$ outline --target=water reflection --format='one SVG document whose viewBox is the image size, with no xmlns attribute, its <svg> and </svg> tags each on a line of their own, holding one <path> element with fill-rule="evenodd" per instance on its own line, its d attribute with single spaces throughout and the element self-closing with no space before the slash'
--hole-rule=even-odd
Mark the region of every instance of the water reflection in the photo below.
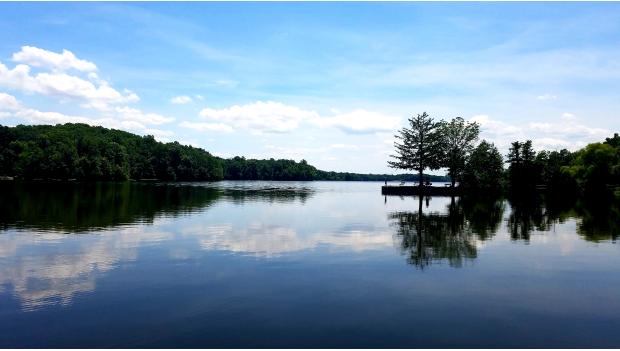
<svg viewBox="0 0 620 351">
<path fill-rule="evenodd" d="M 24 311 L 33 311 L 49 305 L 68 305 L 77 294 L 94 291 L 96 278 L 118 266 L 119 262 L 130 262 L 137 259 L 138 248 L 172 239 L 173 233 L 160 231 L 152 227 L 129 227 L 112 232 L 76 241 L 70 235 L 47 232 L 24 236 L 14 232 L 0 235 L 0 279 L 0 286 L 7 285 L 12 287 L 12 292 L 19 300 Z"/>
<path fill-rule="evenodd" d="M 216 190 L 203 187 L 174 186 L 162 184 L 134 183 L 129 182 L 111 183 L 42 183 L 0 182 L 2 197 L 0 204 L 0 224 L 3 229 L 14 228 L 27 228 L 71 232 L 84 232 L 140 222 L 151 223 L 156 215 L 171 216 L 202 210 L 212 204 L 219 197 Z"/>
<path fill-rule="evenodd" d="M 0 229 L 25 228 L 70 232 L 83 232 L 108 228 L 135 223 L 151 223 L 156 216 L 174 217 L 204 210 L 221 198 L 239 204 L 249 201 L 262 201 L 272 203 L 289 203 L 298 201 L 303 204 L 313 193 L 311 189 L 305 188 L 249 187 L 223 187 L 211 184 L 190 184 L 123 182 L 82 183 L 0 182 Z"/>
<path fill-rule="evenodd" d="M 259 221 L 245 226 L 239 227 L 232 223 L 210 226 L 199 226 L 182 229 L 184 234 L 198 238 L 201 247 L 206 250 L 212 250 L 227 251 L 252 256 L 269 258 L 305 250 L 311 250 L 324 246 L 334 249 L 340 248 L 356 252 L 360 252 L 393 246 L 392 234 L 387 230 L 373 230 L 342 228 L 331 231 L 322 231 L 300 234 L 295 228 L 276 225 L 268 225 Z"/>
<path fill-rule="evenodd" d="M 48 306 L 69 306 L 79 295 L 94 292 L 100 280 L 124 265 L 141 265 L 143 274 L 160 275 L 159 268 L 177 263 L 182 266 L 220 252 L 265 261 L 274 261 L 281 257 L 299 262 L 312 253 L 320 257 L 314 262 L 321 262 L 337 255 L 350 255 L 360 262 L 381 255 L 385 260 L 393 259 L 402 265 L 402 258 L 393 257 L 395 244 L 407 257 L 407 262 L 419 268 L 425 268 L 434 263 L 446 263 L 453 267 L 462 267 L 478 258 L 484 242 L 507 239 L 520 243 L 528 242 L 533 234 L 544 235 L 559 223 L 569 222 L 576 228 L 565 233 L 563 240 L 615 241 L 620 231 L 620 212 L 616 201 L 611 198 L 586 199 L 568 201 L 542 197 L 498 199 L 464 197 L 460 198 L 415 198 L 415 211 L 408 210 L 412 198 L 381 198 L 375 188 L 327 191 L 332 185 L 320 188 L 305 184 L 285 185 L 266 183 L 204 183 L 188 184 L 128 183 L 79 184 L 0 183 L 0 295 L 13 294 L 24 311 L 37 311 Z M 151 267 L 145 256 L 161 261 L 162 265 L 148 273 Z"/>
<path fill-rule="evenodd" d="M 586 240 L 596 242 L 608 240 L 616 241 L 620 232 L 620 207 L 617 200 L 610 194 L 599 194 L 595 197 L 587 197 L 581 198 L 554 196 L 546 196 L 542 194 L 530 194 L 526 196 L 512 196 L 507 199 L 511 208 L 511 212 L 507 222 L 510 235 L 513 240 L 529 242 L 532 233 L 544 234 L 553 229 L 554 225 L 573 219 L 577 220 L 577 233 Z"/>
<path fill-rule="evenodd" d="M 484 201 L 474 201 L 470 199 L 452 198 L 445 211 L 424 213 L 423 198 L 418 197 L 418 211 L 411 212 L 405 211 L 391 212 L 388 217 L 396 228 L 396 233 L 400 240 L 400 245 L 403 253 L 407 254 L 409 263 L 419 268 L 424 268 L 434 262 L 438 263 L 446 261 L 453 267 L 461 267 L 466 261 L 471 261 L 477 257 L 477 242 L 491 239 L 498 230 L 503 213 L 503 207 L 498 199 L 488 199 Z M 428 204 L 429 198 L 424 201 Z"/>
</svg>

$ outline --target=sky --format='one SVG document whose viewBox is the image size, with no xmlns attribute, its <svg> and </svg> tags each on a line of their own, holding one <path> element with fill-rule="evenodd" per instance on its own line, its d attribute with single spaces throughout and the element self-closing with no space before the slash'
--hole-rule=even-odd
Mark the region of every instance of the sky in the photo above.
<svg viewBox="0 0 620 351">
<path fill-rule="evenodd" d="M 490 140 L 505 154 L 511 141 L 531 139 L 536 150 L 577 149 L 620 131 L 620 3 L 368 3 L 288 3 L 280 2 L 258 3 L 0 3 L 0 125 L 79 122 L 124 130 L 141 135 L 153 135 L 162 142 L 174 141 L 199 147 L 221 157 L 304 159 L 319 169 L 351 172 L 396 173 L 386 165 L 393 148 L 394 134 L 407 123 L 407 118 L 425 112 L 437 120 L 461 117 L 481 124 L 481 139 Z"/>
</svg>

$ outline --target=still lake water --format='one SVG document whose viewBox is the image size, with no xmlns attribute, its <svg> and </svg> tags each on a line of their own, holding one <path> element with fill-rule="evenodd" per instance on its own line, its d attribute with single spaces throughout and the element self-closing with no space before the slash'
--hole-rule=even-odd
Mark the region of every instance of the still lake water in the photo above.
<svg viewBox="0 0 620 351">
<path fill-rule="evenodd" d="M 0 347 L 620 347 L 620 212 L 616 205 L 559 202 L 455 199 L 435 197 L 421 201 L 416 197 L 381 197 L 379 182 L 232 182 L 177 184 L 118 183 L 96 184 L 26 184 L 2 182 L 0 196 Z"/>
</svg>

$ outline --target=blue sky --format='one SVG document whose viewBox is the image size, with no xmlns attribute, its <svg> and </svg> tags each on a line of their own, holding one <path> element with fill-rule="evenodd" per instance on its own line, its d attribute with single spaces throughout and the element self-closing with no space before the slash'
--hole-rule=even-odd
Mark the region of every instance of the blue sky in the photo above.
<svg viewBox="0 0 620 351">
<path fill-rule="evenodd" d="M 620 131 L 620 3 L 194 3 L 0 3 L 0 125 L 82 122 L 127 130 L 139 134 L 153 134 L 158 139 L 195 145 L 221 156 L 304 159 L 324 170 L 395 173 L 386 164 L 395 132 L 406 123 L 406 117 L 425 111 L 438 120 L 460 116 L 482 124 L 482 137 L 495 143 L 504 154 L 510 141 L 532 139 L 537 149 L 578 148 Z"/>
</svg>

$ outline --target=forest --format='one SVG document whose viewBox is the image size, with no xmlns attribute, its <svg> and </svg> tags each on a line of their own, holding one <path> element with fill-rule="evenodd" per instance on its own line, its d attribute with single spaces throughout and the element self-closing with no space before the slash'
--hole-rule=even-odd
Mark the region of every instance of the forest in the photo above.
<svg viewBox="0 0 620 351">
<path fill-rule="evenodd" d="M 304 160 L 297 162 L 293 160 L 279 159 L 256 160 L 239 157 L 224 159 L 217 157 L 202 149 L 179 144 L 178 142 L 164 143 L 156 141 L 153 136 L 139 136 L 128 132 L 83 124 L 68 124 L 50 125 L 19 125 L 15 127 L 0 126 L 0 176 L 26 180 L 41 179 L 68 180 L 132 180 L 149 179 L 176 181 L 255 180 L 345 180 L 368 181 L 400 180 L 417 181 L 417 175 L 402 174 L 398 175 L 364 174 L 322 171 L 309 164 Z M 446 181 L 448 177 L 424 175 L 434 181 Z"/>
<path fill-rule="evenodd" d="M 461 118 L 436 122 L 425 113 L 409 119 L 409 128 L 403 128 L 396 137 L 396 153 L 388 164 L 394 168 L 415 171 L 415 174 L 363 174 L 320 170 L 304 161 L 277 159 L 260 160 L 237 157 L 225 159 L 213 155 L 203 149 L 172 142 L 167 143 L 157 142 L 153 136 L 141 136 L 118 130 L 80 124 L 0 126 L 0 176 L 28 180 L 40 179 L 69 180 L 138 180 L 151 179 L 171 181 L 259 180 L 417 181 L 445 182 L 451 181 L 465 189 L 498 192 L 519 192 L 544 188 L 551 191 L 580 192 L 592 190 L 615 189 L 620 182 L 620 138 L 617 134 L 601 142 L 594 143 L 574 152 L 565 149 L 558 151 L 535 151 L 530 140 L 512 142 L 508 154 L 504 157 L 493 144 L 483 140 L 478 143 L 479 127 L 474 123 L 467 123 Z M 423 173 L 427 170 L 446 169 L 449 173 L 445 177 Z"/>
<path fill-rule="evenodd" d="M 408 126 L 403 128 L 396 134 L 395 151 L 388 163 L 391 168 L 415 171 L 421 174 L 426 170 L 446 169 L 453 185 L 458 184 L 463 190 L 486 194 L 501 192 L 507 192 L 513 194 L 527 194 L 538 190 L 566 194 L 596 193 L 600 191 L 615 190 L 616 195 L 620 197 L 620 137 L 617 133 L 601 142 L 592 143 L 579 150 L 572 152 L 566 149 L 549 151 L 545 150 L 535 151 L 531 140 L 512 142 L 505 159 L 495 145 L 484 140 L 478 142 L 480 129 L 476 122 L 467 122 L 460 117 L 447 121 L 436 121 L 425 112 L 408 119 Z"/>
</svg>

